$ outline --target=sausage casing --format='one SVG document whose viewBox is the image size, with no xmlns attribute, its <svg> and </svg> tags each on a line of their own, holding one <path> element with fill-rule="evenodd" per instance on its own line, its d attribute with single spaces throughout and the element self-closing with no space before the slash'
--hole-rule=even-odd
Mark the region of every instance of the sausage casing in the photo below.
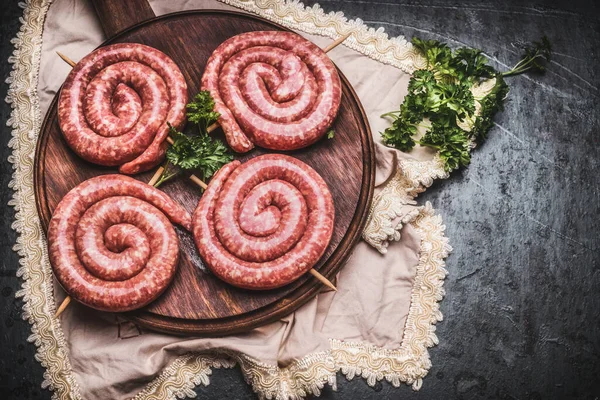
<svg viewBox="0 0 600 400">
<path fill-rule="evenodd" d="M 159 164 L 164 157 L 167 144 L 165 140 L 169 130 L 167 122 L 180 130 L 185 122 L 185 106 L 188 101 L 187 86 L 183 75 L 175 63 L 165 54 L 149 46 L 133 43 L 122 43 L 99 48 L 85 57 L 72 69 L 61 90 L 58 105 L 59 125 L 68 144 L 79 156 L 92 163 L 109 166 L 120 166 L 120 173 L 134 174 L 148 170 Z"/>
<path fill-rule="evenodd" d="M 227 164 L 211 180 L 193 215 L 193 233 L 200 254 L 207 265 L 218 277 L 235 286 L 250 289 L 270 289 L 286 285 L 299 277 L 315 265 L 326 250 L 333 232 L 335 210 L 332 197 L 324 180 L 308 165 L 290 156 L 274 154 L 255 157 L 243 164 L 237 161 Z"/>
<path fill-rule="evenodd" d="M 171 282 L 178 264 L 179 254 L 179 242 L 171 221 L 191 230 L 191 218 L 187 211 L 158 189 L 123 175 L 102 175 L 85 181 L 70 191 L 59 203 L 50 222 L 48 232 L 49 256 L 55 275 L 60 283 L 73 298 L 90 307 L 104 311 L 121 312 L 140 308 L 157 298 Z"/>
<path fill-rule="evenodd" d="M 292 32 L 270 31 L 257 31 L 240 34 L 225 41 L 211 54 L 202 78 L 202 89 L 210 92 L 215 101 L 215 111 L 220 113 L 219 123 L 223 129 L 228 143 L 234 151 L 241 153 L 251 150 L 255 145 L 274 150 L 292 150 L 308 146 L 322 137 L 335 119 L 341 100 L 341 82 L 335 67 L 327 55 L 316 45 Z"/>
</svg>

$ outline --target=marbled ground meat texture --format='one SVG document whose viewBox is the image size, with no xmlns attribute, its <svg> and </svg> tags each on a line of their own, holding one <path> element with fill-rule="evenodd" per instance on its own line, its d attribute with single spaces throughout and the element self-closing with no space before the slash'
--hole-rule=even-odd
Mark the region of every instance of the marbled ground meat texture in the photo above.
<svg viewBox="0 0 600 400">
<path fill-rule="evenodd" d="M 202 80 L 202 90 L 209 90 L 215 101 L 215 110 L 221 114 L 218 121 L 224 131 L 227 142 L 234 151 L 244 153 L 252 149 L 255 145 L 272 150 L 292 150 L 305 147 L 315 142 L 325 134 L 335 119 L 341 100 L 341 84 L 337 70 L 327 55 L 316 45 L 294 33 L 277 31 L 258 31 L 240 34 L 225 41 L 215 50 L 209 59 Z"/>
<path fill-rule="evenodd" d="M 161 162 L 164 157 L 167 144 L 165 140 L 168 134 L 167 121 L 180 130 L 185 122 L 185 106 L 188 101 L 187 86 L 183 75 L 177 65 L 166 54 L 149 46 L 133 43 L 125 43 L 106 46 L 96 50 L 81 60 L 72 70 L 61 89 L 58 106 L 58 116 L 60 127 L 68 144 L 79 156 L 92 163 L 109 166 L 120 166 L 120 173 L 133 174 L 151 169 Z"/>
<path fill-rule="evenodd" d="M 55 275 L 68 294 L 81 303 L 99 310 L 115 312 L 128 311 L 142 307 L 157 298 L 169 284 L 174 276 L 179 259 L 179 242 L 172 223 L 176 223 L 191 231 L 191 217 L 185 209 L 160 190 L 127 176 L 110 174 L 95 177 L 83 182 L 70 191 L 59 203 L 50 222 L 48 232 L 49 256 Z"/>
<path fill-rule="evenodd" d="M 193 231 L 196 244 L 203 259 L 208 266 L 218 277 L 235 286 L 250 289 L 271 289 L 285 285 L 295 280 L 314 266 L 326 250 L 332 235 L 334 224 L 334 204 L 327 185 L 317 172 L 305 163 L 286 155 L 271 154 L 256 157 L 243 164 L 237 161 L 227 164 L 214 176 L 200 200 L 193 216 Z"/>
</svg>

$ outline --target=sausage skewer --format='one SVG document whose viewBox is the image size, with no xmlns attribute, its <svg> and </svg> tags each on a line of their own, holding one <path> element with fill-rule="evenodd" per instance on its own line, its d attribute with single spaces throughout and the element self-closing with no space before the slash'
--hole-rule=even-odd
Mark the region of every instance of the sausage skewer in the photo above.
<svg viewBox="0 0 600 400">
<path fill-rule="evenodd" d="M 308 271 L 318 280 L 326 286 L 335 291 L 338 289 L 324 276 L 314 269 Z M 326 53 L 330 51 L 346 40 L 352 33 L 349 33 L 340 37 L 328 45 L 322 50 Z M 59 317 L 62 312 L 66 309 L 71 300 L 71 296 L 67 296 L 63 301 L 55 313 L 55 317 Z M 157 170 L 148 183 L 148 184 L 153 186 L 158 180 L 164 169 L 161 165 Z M 189 178 L 205 190 L 208 186 L 201 180 L 193 174 Z M 57 51 L 60 58 L 72 67 L 76 65 L 74 61 L 65 55 Z M 214 123 L 207 128 L 207 132 L 209 133 L 215 130 L 219 127 L 218 123 Z M 173 140 L 169 137 L 167 137 L 167 141 L 172 144 Z"/>
<path fill-rule="evenodd" d="M 191 215 L 180 205 L 160 190 L 127 176 L 119 174 L 105 174 L 88 179 L 70 190 L 61 200 L 54 212 L 48 227 L 48 254 L 55 276 L 72 298 L 96 310 L 119 312 L 129 311 L 142 307 L 155 299 L 168 287 L 176 271 L 179 258 L 179 241 L 173 224 L 177 224 L 186 229 L 191 230 Z"/>
</svg>

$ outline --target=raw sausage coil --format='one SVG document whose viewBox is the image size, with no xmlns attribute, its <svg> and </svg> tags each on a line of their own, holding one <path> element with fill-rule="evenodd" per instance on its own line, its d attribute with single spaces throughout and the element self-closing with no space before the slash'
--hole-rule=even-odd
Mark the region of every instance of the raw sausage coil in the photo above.
<svg viewBox="0 0 600 400">
<path fill-rule="evenodd" d="M 250 289 L 269 289 L 279 287 L 292 282 L 314 266 L 325 251 L 332 236 L 335 212 L 332 197 L 325 182 L 311 167 L 296 159 L 285 155 L 272 154 L 256 157 L 243 164 L 237 161 L 227 164 L 211 180 L 193 215 L 193 233 L 200 254 L 207 265 L 218 277 L 235 286 Z"/>
<path fill-rule="evenodd" d="M 85 57 L 72 69 L 61 90 L 58 106 L 58 117 L 60 126 L 67 143 L 79 156 L 92 163 L 109 166 L 120 166 L 120 173 L 133 174 L 151 169 L 163 160 L 167 144 L 165 140 L 168 134 L 167 121 L 180 130 L 185 122 L 185 106 L 188 101 L 186 82 L 179 68 L 167 55 L 152 47 L 133 43 L 122 43 L 100 48 Z"/>
<path fill-rule="evenodd" d="M 258 31 L 240 34 L 225 41 L 215 50 L 209 59 L 202 80 L 202 90 L 209 90 L 215 101 L 215 110 L 221 114 L 218 122 L 223 129 L 228 143 L 234 151 L 241 153 L 251 150 L 254 145 L 275 150 L 292 150 L 308 146 L 323 136 L 335 118 L 341 101 L 341 84 L 336 68 L 326 54 L 313 43 L 292 32 L 268 31 Z"/>
<path fill-rule="evenodd" d="M 49 224 L 48 235 L 50 261 L 58 281 L 73 298 L 90 307 L 104 311 L 121 312 L 140 308 L 157 298 L 172 280 L 178 264 L 179 242 L 171 221 L 191 230 L 191 218 L 187 211 L 158 189 L 123 175 L 103 175 L 85 181 L 70 191 L 59 203 Z"/>
</svg>

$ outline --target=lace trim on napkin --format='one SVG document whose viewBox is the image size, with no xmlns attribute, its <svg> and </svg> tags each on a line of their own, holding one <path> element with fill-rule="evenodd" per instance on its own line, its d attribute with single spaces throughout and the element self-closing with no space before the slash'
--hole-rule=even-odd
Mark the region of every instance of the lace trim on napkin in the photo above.
<svg viewBox="0 0 600 400">
<path fill-rule="evenodd" d="M 335 388 L 335 373 L 339 370 L 350 379 L 356 376 L 363 376 L 370 385 L 384 378 L 397 387 L 402 381 L 418 389 L 430 366 L 427 348 L 437 343 L 434 324 L 442 319 L 437 303 L 443 297 L 444 261 L 451 249 L 443 234 L 444 226 L 427 203 L 401 220 L 413 224 L 421 236 L 421 253 L 402 345 L 398 350 L 387 350 L 365 343 L 330 340 L 330 350 L 309 355 L 286 368 L 263 364 L 243 354 L 186 355 L 176 360 L 142 391 L 136 398 L 172 399 L 195 395 L 193 388 L 200 384 L 207 384 L 212 368 L 231 367 L 235 361 L 239 363 L 246 378 L 260 397 L 272 399 L 298 399 L 310 394 L 318 395 L 326 382 Z M 32 335 L 27 339 L 37 345 L 36 358 L 46 370 L 42 387 L 52 390 L 55 399 L 81 399 L 81 393 L 72 373 L 67 347 L 59 319 L 55 318 L 56 302 L 54 297 L 52 272 L 48 259 L 45 240 L 36 210 L 33 183 L 33 159 L 41 122 L 37 88 L 44 20 L 51 0 L 28 0 L 19 4 L 24 10 L 20 32 L 12 42 L 16 48 L 9 60 L 14 68 L 6 82 L 10 85 L 6 101 L 12 104 L 13 110 L 7 124 L 13 128 L 9 146 L 14 150 L 9 159 L 15 169 L 9 187 L 14 189 L 13 199 L 8 203 L 16 209 L 15 221 L 12 225 L 19 235 L 14 250 L 18 252 L 21 266 L 16 274 L 23 279 L 22 289 L 16 294 L 24 300 L 23 316 L 32 326 Z M 325 14 L 318 5 L 306 9 L 301 3 L 272 0 L 219 0 L 225 3 L 305 32 L 336 37 L 352 31 L 352 36 L 345 45 L 381 62 L 395 66 L 409 73 L 424 66 L 424 61 L 403 37 L 389 39 L 382 27 L 376 30 L 365 26 L 361 20 L 347 20 L 341 12 Z M 421 174 L 429 166 L 416 164 L 406 166 L 402 171 L 415 182 L 423 182 L 413 190 L 429 186 L 437 176 L 432 173 Z M 406 200 L 407 189 L 399 183 L 404 178 L 397 175 L 383 191 L 398 194 L 399 201 Z M 397 239 L 399 229 L 389 234 Z M 371 217 L 380 214 L 373 207 Z"/>
<path fill-rule="evenodd" d="M 394 175 L 372 202 L 370 211 L 366 226 L 363 232 L 363 239 L 381 253 L 385 254 L 390 241 L 398 241 L 401 237 L 400 233 L 404 225 L 414 219 L 419 212 L 419 207 L 417 207 L 414 198 L 432 184 L 435 179 L 445 179 L 450 175 L 444 169 L 444 164 L 438 156 L 434 156 L 432 161 L 420 161 L 409 159 L 399 161 Z"/>
<path fill-rule="evenodd" d="M 299 30 L 311 34 L 315 34 L 332 38 L 337 38 L 352 32 L 350 37 L 344 41 L 343 45 L 380 62 L 394 66 L 408 73 L 426 67 L 427 63 L 420 53 L 402 36 L 390 38 L 381 26 L 377 29 L 367 26 L 360 18 L 348 20 L 342 12 L 331 12 L 327 14 L 317 3 L 312 7 L 305 7 L 300 1 L 268 0 L 218 0 L 218 1 L 244 10 L 292 29 Z"/>
<path fill-rule="evenodd" d="M 232 360 L 222 357 L 222 355 L 214 356 L 203 354 L 201 355 L 189 355 L 179 358 L 168 367 L 164 369 L 160 376 L 153 381 L 142 391 L 135 396 L 132 400 L 154 400 L 171 399 L 189 397 L 196 397 L 194 390 L 195 387 L 200 385 L 209 386 L 209 376 L 212 372 L 212 368 L 232 368 L 235 364 Z"/>
<path fill-rule="evenodd" d="M 14 170 L 9 186 L 14 191 L 12 200 L 8 203 L 15 208 L 15 221 L 11 226 L 17 233 L 17 243 L 13 248 L 20 257 L 17 275 L 23 279 L 22 289 L 16 292 L 16 297 L 23 297 L 23 318 L 31 324 L 32 334 L 27 338 L 37 346 L 36 358 L 46 370 L 42 386 L 55 392 L 54 397 L 72 398 L 76 399 L 81 398 L 79 388 L 72 375 L 70 362 L 67 353 L 67 347 L 59 320 L 53 316 L 57 307 L 54 300 L 52 271 L 48 259 L 45 241 L 37 213 L 33 184 L 34 157 L 41 120 L 37 90 L 38 74 L 40 62 L 43 26 L 46 14 L 51 0 L 32 0 L 18 3 L 24 10 L 20 30 L 15 38 L 10 42 L 14 44 L 14 51 L 8 62 L 14 66 L 6 82 L 9 86 L 6 102 L 11 104 L 13 109 L 6 124 L 14 129 L 8 146 L 14 150 L 9 158 Z"/>
</svg>

